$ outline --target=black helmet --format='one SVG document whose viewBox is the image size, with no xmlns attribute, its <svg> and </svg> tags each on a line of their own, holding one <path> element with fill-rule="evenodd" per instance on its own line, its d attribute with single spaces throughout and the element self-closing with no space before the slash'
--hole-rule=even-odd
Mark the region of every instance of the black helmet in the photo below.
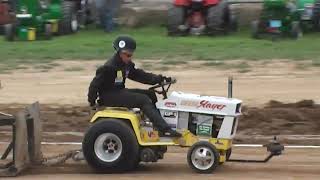
<svg viewBox="0 0 320 180">
<path fill-rule="evenodd" d="M 132 52 L 135 51 L 136 47 L 136 41 L 132 38 L 128 36 L 120 36 L 116 38 L 113 43 L 113 47 L 114 47 L 116 51 L 127 50 Z"/>
</svg>

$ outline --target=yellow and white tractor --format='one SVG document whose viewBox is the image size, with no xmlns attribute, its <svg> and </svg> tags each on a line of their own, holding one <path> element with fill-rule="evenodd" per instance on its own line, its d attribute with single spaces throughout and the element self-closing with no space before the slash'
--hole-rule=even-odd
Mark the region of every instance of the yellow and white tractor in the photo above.
<svg viewBox="0 0 320 180">
<path fill-rule="evenodd" d="M 156 162 L 160 159 L 163 159 L 168 146 L 172 146 L 189 147 L 187 158 L 189 166 L 197 172 L 202 173 L 211 173 L 220 165 L 229 160 L 231 153 L 232 145 L 232 141 L 236 133 L 239 117 L 241 113 L 242 100 L 231 98 L 232 90 L 232 80 L 230 80 L 229 92 L 230 96 L 227 98 L 223 97 L 205 96 L 180 92 L 173 92 L 167 97 L 167 93 L 170 87 L 173 82 L 164 82 L 149 89 L 163 95 L 164 99 L 158 102 L 156 105 L 163 118 L 173 128 L 182 133 L 182 137 L 178 138 L 160 137 L 158 131 L 153 128 L 152 124 L 146 116 L 138 109 L 130 109 L 118 107 L 105 107 L 95 113 L 91 120 L 92 125 L 86 133 L 82 145 L 83 155 L 90 166 L 94 169 L 100 172 L 109 173 L 121 172 L 134 169 L 141 162 Z M 271 153 L 265 160 L 256 162 L 265 162 L 275 155 L 280 155 L 284 147 L 278 143 L 273 143 L 267 147 Z M 246 160 L 232 160 L 236 161 L 249 162 Z"/>
</svg>

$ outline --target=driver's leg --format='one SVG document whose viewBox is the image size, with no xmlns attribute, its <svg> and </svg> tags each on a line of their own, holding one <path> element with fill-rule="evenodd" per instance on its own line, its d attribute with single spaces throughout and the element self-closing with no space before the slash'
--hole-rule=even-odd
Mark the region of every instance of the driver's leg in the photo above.
<svg viewBox="0 0 320 180">
<path fill-rule="evenodd" d="M 108 92 L 102 94 L 101 97 L 106 107 L 107 106 L 118 107 L 139 108 L 143 111 L 148 118 L 153 122 L 154 126 L 166 136 L 179 137 L 181 136 L 181 134 L 171 129 L 169 125 L 167 124 L 158 111 L 148 96 L 144 94 L 131 92 L 126 89 L 123 89 L 123 90 Z"/>
<path fill-rule="evenodd" d="M 131 92 L 143 94 L 148 96 L 151 100 L 154 105 L 157 101 L 157 97 L 154 91 L 150 90 L 138 89 L 128 89 L 129 92 Z"/>
</svg>

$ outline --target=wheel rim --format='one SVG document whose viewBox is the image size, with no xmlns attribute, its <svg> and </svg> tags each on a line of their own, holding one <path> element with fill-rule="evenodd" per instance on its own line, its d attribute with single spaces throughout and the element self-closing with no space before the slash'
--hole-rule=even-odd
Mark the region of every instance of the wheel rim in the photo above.
<svg viewBox="0 0 320 180">
<path fill-rule="evenodd" d="M 201 170 L 205 170 L 209 169 L 213 165 L 215 161 L 214 156 L 214 154 L 212 150 L 206 147 L 198 147 L 192 152 L 191 159 L 192 163 L 197 169 Z"/>
<path fill-rule="evenodd" d="M 71 26 L 72 32 L 76 32 L 78 29 L 78 22 L 76 16 L 77 15 L 73 15 L 73 17 L 71 21 Z"/>
<path fill-rule="evenodd" d="M 106 133 L 99 135 L 95 142 L 94 147 L 95 154 L 96 154 L 99 159 L 105 162 L 112 162 L 118 159 L 120 156 L 122 152 L 122 143 L 119 137 L 116 135 L 112 133 Z"/>
</svg>

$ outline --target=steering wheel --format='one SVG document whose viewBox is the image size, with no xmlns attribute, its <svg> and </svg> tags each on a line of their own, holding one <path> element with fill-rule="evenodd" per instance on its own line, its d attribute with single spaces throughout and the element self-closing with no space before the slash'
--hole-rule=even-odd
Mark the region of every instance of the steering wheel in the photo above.
<svg viewBox="0 0 320 180">
<path fill-rule="evenodd" d="M 151 90 L 157 93 L 157 94 L 161 94 L 163 97 L 163 99 L 167 99 L 167 94 L 171 85 L 177 82 L 178 81 L 174 78 L 172 78 L 171 81 L 169 81 L 165 80 L 165 79 L 156 85 L 153 86 L 148 89 Z M 158 90 L 156 89 L 161 88 L 161 90 Z"/>
</svg>

